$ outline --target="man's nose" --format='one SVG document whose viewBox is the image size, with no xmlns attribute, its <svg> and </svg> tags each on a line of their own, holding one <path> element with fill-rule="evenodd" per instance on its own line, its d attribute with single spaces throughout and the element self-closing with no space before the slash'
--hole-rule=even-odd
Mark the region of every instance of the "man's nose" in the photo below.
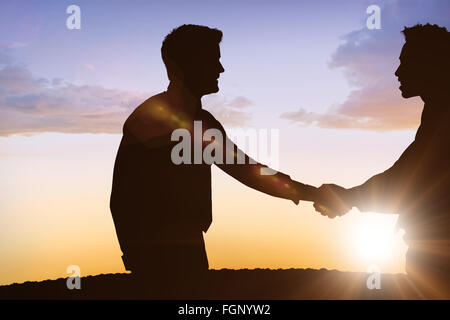
<svg viewBox="0 0 450 320">
<path fill-rule="evenodd" d="M 399 65 L 395 72 L 395 74 L 398 78 L 399 77 L 400 69 L 401 66 Z"/>
<path fill-rule="evenodd" d="M 223 73 L 225 70 L 222 64 L 219 62 L 219 73 Z"/>
</svg>

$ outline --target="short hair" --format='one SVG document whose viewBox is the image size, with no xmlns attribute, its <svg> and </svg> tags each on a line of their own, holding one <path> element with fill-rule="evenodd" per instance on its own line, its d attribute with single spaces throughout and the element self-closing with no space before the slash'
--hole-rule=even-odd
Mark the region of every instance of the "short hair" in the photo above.
<svg viewBox="0 0 450 320">
<path fill-rule="evenodd" d="M 445 27 L 441 27 L 436 24 L 432 25 L 428 23 L 424 25 L 418 24 L 412 27 L 404 27 L 403 34 L 404 34 L 406 43 L 416 46 L 422 49 L 421 52 L 434 58 L 431 62 L 441 64 L 448 67 L 449 66 L 450 52 L 450 34 Z"/>
<path fill-rule="evenodd" d="M 175 66 L 184 72 L 191 65 L 202 60 L 202 56 L 212 45 L 216 45 L 220 43 L 223 35 L 221 31 L 217 29 L 199 25 L 185 24 L 172 30 L 165 38 L 162 44 L 161 51 L 162 58 L 167 70 L 170 81 Z"/>
</svg>

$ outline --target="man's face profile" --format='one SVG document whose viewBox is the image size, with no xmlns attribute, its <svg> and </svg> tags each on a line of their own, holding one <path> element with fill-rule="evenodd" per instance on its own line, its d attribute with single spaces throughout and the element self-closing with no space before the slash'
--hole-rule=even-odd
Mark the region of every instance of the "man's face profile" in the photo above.
<svg viewBox="0 0 450 320">
<path fill-rule="evenodd" d="M 424 74 L 422 74 L 420 64 L 421 66 L 421 60 L 414 52 L 414 47 L 406 43 L 403 47 L 399 58 L 400 60 L 400 64 L 395 73 L 400 83 L 400 89 L 403 97 L 408 98 L 420 95 L 421 93 L 420 88 L 423 88 L 423 82 Z"/>
<path fill-rule="evenodd" d="M 220 49 L 219 44 L 206 47 L 202 54 L 198 58 L 196 62 L 196 67 L 191 71 L 187 78 L 188 81 L 198 94 L 203 95 L 219 92 L 218 81 L 219 76 L 220 78 L 220 73 L 224 72 L 224 68 L 220 62 Z"/>
<path fill-rule="evenodd" d="M 421 96 L 432 92 L 442 86 L 442 71 L 439 67 L 438 58 L 433 56 L 430 52 L 423 53 L 423 49 L 417 45 L 412 45 L 407 42 L 403 47 L 399 58 L 400 60 L 400 64 L 395 73 L 400 83 L 400 89 L 404 98 L 408 98 L 416 96 Z"/>
</svg>

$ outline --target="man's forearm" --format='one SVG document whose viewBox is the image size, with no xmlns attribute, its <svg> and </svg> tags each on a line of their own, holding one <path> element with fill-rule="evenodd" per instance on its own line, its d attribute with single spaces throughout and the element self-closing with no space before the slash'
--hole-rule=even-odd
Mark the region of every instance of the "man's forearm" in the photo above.
<svg viewBox="0 0 450 320">
<path fill-rule="evenodd" d="M 301 200 L 306 201 L 316 201 L 317 197 L 317 188 L 312 186 L 301 183 L 297 181 L 293 180 L 288 175 L 278 172 L 274 177 L 273 181 L 268 180 L 261 184 L 260 191 L 279 197 L 291 200 L 297 203 Z M 265 177 L 271 177 L 270 175 Z"/>
<path fill-rule="evenodd" d="M 316 188 L 298 182 L 291 179 L 290 176 L 283 173 L 274 171 L 266 166 L 259 163 L 247 164 L 219 165 L 220 168 L 233 177 L 249 187 L 272 196 L 291 200 L 297 203 L 299 200 L 314 201 Z M 268 172 L 270 171 L 276 172 L 273 174 L 263 174 L 264 172 Z"/>
<path fill-rule="evenodd" d="M 382 213 L 394 213 L 397 211 L 399 203 L 399 192 L 397 186 L 398 182 L 393 175 L 391 175 L 389 171 L 387 171 L 373 177 L 363 184 L 348 190 L 349 198 L 349 204 L 356 207 L 361 211 L 376 211 Z"/>
<path fill-rule="evenodd" d="M 411 201 L 414 193 L 412 190 L 418 182 L 416 181 L 417 167 L 420 163 L 420 154 L 422 154 L 421 145 L 414 140 L 402 154 L 392 167 L 385 171 L 372 177 L 363 184 L 359 186 L 349 189 L 349 193 L 352 204 L 362 211 L 373 211 L 389 213 L 397 213 L 401 207 L 407 205 L 408 201 Z"/>
<path fill-rule="evenodd" d="M 317 187 L 301 183 L 296 181 L 292 181 L 296 190 L 298 190 L 297 194 L 299 198 L 297 199 L 299 200 L 315 202 L 319 199 L 318 195 L 318 191 Z"/>
<path fill-rule="evenodd" d="M 265 165 L 259 163 L 240 150 L 228 137 L 227 142 L 223 147 L 223 154 L 226 155 L 226 159 L 233 158 L 232 164 L 218 164 L 219 167 L 228 174 L 249 187 L 267 194 L 277 197 L 294 201 L 296 204 L 300 200 L 314 201 L 316 188 L 314 187 L 302 184 L 291 179 L 288 175 L 274 170 Z"/>
</svg>

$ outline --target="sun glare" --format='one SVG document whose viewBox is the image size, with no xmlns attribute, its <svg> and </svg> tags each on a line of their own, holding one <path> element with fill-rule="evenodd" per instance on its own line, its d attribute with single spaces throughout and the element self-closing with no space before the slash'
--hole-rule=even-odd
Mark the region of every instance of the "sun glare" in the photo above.
<svg viewBox="0 0 450 320">
<path fill-rule="evenodd" d="M 359 257 L 367 261 L 380 263 L 392 258 L 401 234 L 397 232 L 395 226 L 397 219 L 397 215 L 391 215 L 372 213 L 367 213 L 359 219 L 354 237 L 355 251 Z"/>
</svg>

